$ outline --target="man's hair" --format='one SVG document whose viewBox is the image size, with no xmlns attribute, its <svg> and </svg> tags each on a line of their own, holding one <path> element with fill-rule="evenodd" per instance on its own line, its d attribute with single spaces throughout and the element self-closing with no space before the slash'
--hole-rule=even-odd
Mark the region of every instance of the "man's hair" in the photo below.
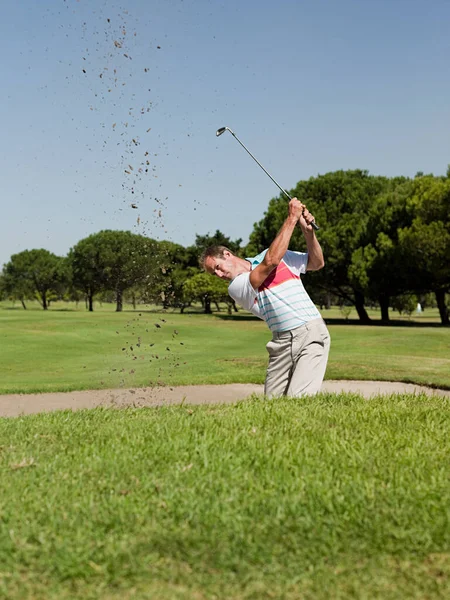
<svg viewBox="0 0 450 600">
<path fill-rule="evenodd" d="M 213 245 L 206 248 L 201 254 L 199 258 L 199 264 L 201 268 L 205 270 L 205 262 L 207 258 L 211 257 L 218 258 L 222 258 L 225 251 L 235 254 L 225 246 L 221 245 Z"/>
</svg>

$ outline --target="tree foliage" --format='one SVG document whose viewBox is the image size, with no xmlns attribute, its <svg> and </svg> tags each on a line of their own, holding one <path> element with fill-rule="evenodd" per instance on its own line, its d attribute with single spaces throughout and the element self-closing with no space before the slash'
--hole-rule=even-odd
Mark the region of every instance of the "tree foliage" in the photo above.
<svg viewBox="0 0 450 600">
<path fill-rule="evenodd" d="M 449 311 L 446 301 L 446 296 L 450 291 L 450 180 L 446 178 L 437 178 L 429 176 L 415 182 L 414 188 L 407 202 L 407 209 L 410 216 L 410 225 L 399 229 L 399 241 L 401 253 L 410 275 L 410 287 L 419 293 L 423 293 L 432 290 L 435 294 L 441 318 L 442 323 L 449 324 Z"/>
<path fill-rule="evenodd" d="M 337 171 L 299 182 L 290 194 L 303 202 L 314 216 L 321 228 L 320 241 L 325 256 L 326 268 L 313 276 L 312 286 L 322 287 L 343 300 L 354 304 L 361 319 L 365 321 L 369 320 L 364 304 L 364 292 L 356 280 L 348 275 L 353 253 L 359 246 L 366 232 L 368 213 L 375 198 L 391 184 L 387 178 L 371 176 L 367 171 L 354 170 L 352 171 Z M 268 210 L 261 221 L 254 226 L 247 252 L 257 252 L 269 246 L 287 215 L 288 208 L 286 200 L 281 196 L 270 201 Z M 305 251 L 305 242 L 299 229 L 292 237 L 291 248 Z"/>
<path fill-rule="evenodd" d="M 155 258 L 156 243 L 151 239 L 125 231 L 103 230 L 82 240 L 72 248 L 69 254 L 69 261 L 71 266 L 74 285 L 83 290 L 89 298 L 89 311 L 93 310 L 93 295 L 104 290 L 113 290 L 116 297 L 116 311 L 121 311 L 123 306 L 123 294 L 125 290 L 140 284 L 150 285 L 157 269 Z"/>
<path fill-rule="evenodd" d="M 201 301 L 204 307 L 204 311 L 207 315 L 211 313 L 211 303 L 227 302 L 230 306 L 232 303 L 227 291 L 228 289 L 228 283 L 220 278 L 214 277 L 206 273 L 198 273 L 187 279 L 183 286 L 183 290 L 185 297 L 191 299 L 192 301 L 197 300 Z"/>
<path fill-rule="evenodd" d="M 34 297 L 38 299 L 45 311 L 48 307 L 50 293 L 57 296 L 62 294 L 64 286 L 67 281 L 67 274 L 65 260 L 44 249 L 24 250 L 17 254 L 12 255 L 10 260 L 3 268 L 3 286 L 5 291 L 9 296 L 20 300 L 25 308 L 25 300 Z"/>
</svg>

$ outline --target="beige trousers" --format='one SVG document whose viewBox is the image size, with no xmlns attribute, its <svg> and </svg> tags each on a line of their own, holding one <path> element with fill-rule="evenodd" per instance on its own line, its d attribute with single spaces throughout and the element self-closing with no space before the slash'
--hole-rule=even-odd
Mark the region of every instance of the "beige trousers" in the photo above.
<svg viewBox="0 0 450 600">
<path fill-rule="evenodd" d="M 272 340 L 266 345 L 269 356 L 269 361 L 265 384 L 265 393 L 268 397 L 287 396 L 300 396 L 317 394 L 320 390 L 326 369 L 330 345 L 330 335 L 322 318 L 313 320 L 294 330 L 282 332 L 274 332 Z"/>
</svg>

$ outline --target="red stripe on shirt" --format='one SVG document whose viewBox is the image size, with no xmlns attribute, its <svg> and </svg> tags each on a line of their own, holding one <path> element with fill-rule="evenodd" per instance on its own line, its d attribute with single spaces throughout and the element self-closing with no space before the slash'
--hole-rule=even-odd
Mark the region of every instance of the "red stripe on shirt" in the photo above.
<svg viewBox="0 0 450 600">
<path fill-rule="evenodd" d="M 287 281 L 295 279 L 300 279 L 300 277 L 294 274 L 287 266 L 284 262 L 281 262 L 275 270 L 266 278 L 262 284 L 258 289 L 259 293 L 265 289 L 273 288 Z"/>
</svg>

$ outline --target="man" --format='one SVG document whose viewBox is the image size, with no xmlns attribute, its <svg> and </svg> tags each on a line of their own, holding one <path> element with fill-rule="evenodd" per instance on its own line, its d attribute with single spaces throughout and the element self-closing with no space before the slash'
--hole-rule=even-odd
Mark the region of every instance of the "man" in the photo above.
<svg viewBox="0 0 450 600">
<path fill-rule="evenodd" d="M 265 383 L 265 394 L 270 397 L 283 396 L 300 396 L 314 394 L 320 390 L 326 368 L 330 344 L 330 337 L 323 319 L 304 288 L 300 276 L 307 271 L 320 270 L 324 265 L 322 250 L 311 225 L 314 218 L 300 201 L 295 198 L 290 201 L 288 216 L 269 248 L 254 258 L 243 259 L 236 256 L 225 246 L 212 246 L 206 249 L 199 260 L 206 271 L 230 282 L 228 292 L 235 302 L 265 321 L 271 330 L 273 337 L 266 347 L 270 356 Z M 306 240 L 307 253 L 292 252 L 288 250 L 290 239 L 298 223 Z"/>
</svg>

